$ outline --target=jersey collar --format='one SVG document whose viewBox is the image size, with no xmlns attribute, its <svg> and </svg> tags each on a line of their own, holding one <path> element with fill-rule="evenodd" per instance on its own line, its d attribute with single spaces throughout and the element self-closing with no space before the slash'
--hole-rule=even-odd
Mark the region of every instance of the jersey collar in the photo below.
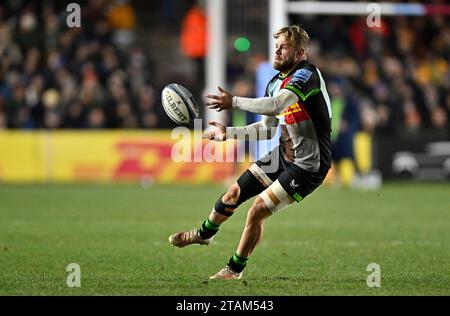
<svg viewBox="0 0 450 316">
<path fill-rule="evenodd" d="M 306 60 L 302 60 L 296 67 L 287 74 L 286 75 L 281 73 L 280 71 L 278 74 L 278 79 L 282 80 L 289 76 L 293 73 L 298 69 L 302 68 L 304 66 L 309 63 L 307 59 Z"/>
</svg>

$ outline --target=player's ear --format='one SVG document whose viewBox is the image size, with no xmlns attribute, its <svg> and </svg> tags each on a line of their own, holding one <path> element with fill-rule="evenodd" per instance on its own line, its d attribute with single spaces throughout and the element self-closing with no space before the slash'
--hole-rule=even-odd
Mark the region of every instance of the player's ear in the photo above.
<svg viewBox="0 0 450 316">
<path fill-rule="evenodd" d="M 302 58 L 304 56 L 305 52 L 305 50 L 303 48 L 299 48 L 297 52 L 297 56 L 298 58 Z"/>
</svg>

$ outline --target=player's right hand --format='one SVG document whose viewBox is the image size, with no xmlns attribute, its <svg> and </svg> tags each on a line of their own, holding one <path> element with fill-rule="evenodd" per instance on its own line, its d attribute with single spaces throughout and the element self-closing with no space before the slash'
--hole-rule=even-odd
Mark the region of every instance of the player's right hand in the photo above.
<svg viewBox="0 0 450 316">
<path fill-rule="evenodd" d="M 205 131 L 202 137 L 204 139 L 214 140 L 217 141 L 225 141 L 226 139 L 226 127 L 222 124 L 218 122 L 214 121 L 210 121 L 209 123 L 212 127 L 206 130 Z"/>
<path fill-rule="evenodd" d="M 209 109 L 213 109 L 219 112 L 226 109 L 231 109 L 232 107 L 232 103 L 233 95 L 218 85 L 218 89 L 220 93 L 219 95 L 209 94 L 205 96 L 210 100 L 206 102 L 206 104 Z"/>
</svg>

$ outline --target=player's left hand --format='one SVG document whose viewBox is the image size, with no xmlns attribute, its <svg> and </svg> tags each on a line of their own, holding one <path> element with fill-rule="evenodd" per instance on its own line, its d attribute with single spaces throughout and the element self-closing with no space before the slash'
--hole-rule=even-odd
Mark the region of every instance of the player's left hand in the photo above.
<svg viewBox="0 0 450 316">
<path fill-rule="evenodd" d="M 230 93 L 219 86 L 218 89 L 221 95 L 217 95 L 209 94 L 205 96 L 209 99 L 211 99 L 205 104 L 207 105 L 209 109 L 214 109 L 219 112 L 226 109 L 231 109 L 232 107 L 232 101 L 233 95 L 230 94 Z"/>
<path fill-rule="evenodd" d="M 218 122 L 212 121 L 208 122 L 213 128 L 206 131 L 205 132 L 202 136 L 202 138 L 211 140 L 220 141 L 225 141 L 226 139 L 226 127 L 222 124 Z"/>
</svg>

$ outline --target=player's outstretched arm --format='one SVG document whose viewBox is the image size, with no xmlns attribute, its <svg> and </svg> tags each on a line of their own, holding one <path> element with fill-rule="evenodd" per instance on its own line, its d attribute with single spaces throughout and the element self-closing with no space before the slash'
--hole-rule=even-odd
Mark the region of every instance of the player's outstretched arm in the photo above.
<svg viewBox="0 0 450 316">
<path fill-rule="evenodd" d="M 276 133 L 278 124 L 278 119 L 274 116 L 269 116 L 263 115 L 261 121 L 257 122 L 245 126 L 233 127 L 227 127 L 226 130 L 227 139 L 236 139 L 253 141 L 258 140 L 265 140 L 270 139 L 274 137 Z"/>
<path fill-rule="evenodd" d="M 255 140 L 263 140 L 270 139 L 274 137 L 277 129 L 278 121 L 274 116 L 263 116 L 261 121 L 250 124 L 246 126 L 236 127 L 225 127 L 223 124 L 213 121 L 208 122 L 212 126 L 206 130 L 201 138 L 212 140 L 219 141 L 224 141 L 228 139 Z"/>
<path fill-rule="evenodd" d="M 234 96 L 232 99 L 232 107 L 235 108 L 254 113 L 267 115 L 272 117 L 281 113 L 290 106 L 295 103 L 299 100 L 298 96 L 293 92 L 287 89 L 283 89 L 274 97 L 248 98 L 242 97 L 238 97 Z"/>
<path fill-rule="evenodd" d="M 288 107 L 298 101 L 298 96 L 293 92 L 284 88 L 274 97 L 248 98 L 234 96 L 219 86 L 220 95 L 213 95 L 209 94 L 206 96 L 209 100 L 206 104 L 210 109 L 214 109 L 217 111 L 221 111 L 225 109 L 238 108 L 249 112 L 273 116 L 279 114 Z"/>
</svg>

